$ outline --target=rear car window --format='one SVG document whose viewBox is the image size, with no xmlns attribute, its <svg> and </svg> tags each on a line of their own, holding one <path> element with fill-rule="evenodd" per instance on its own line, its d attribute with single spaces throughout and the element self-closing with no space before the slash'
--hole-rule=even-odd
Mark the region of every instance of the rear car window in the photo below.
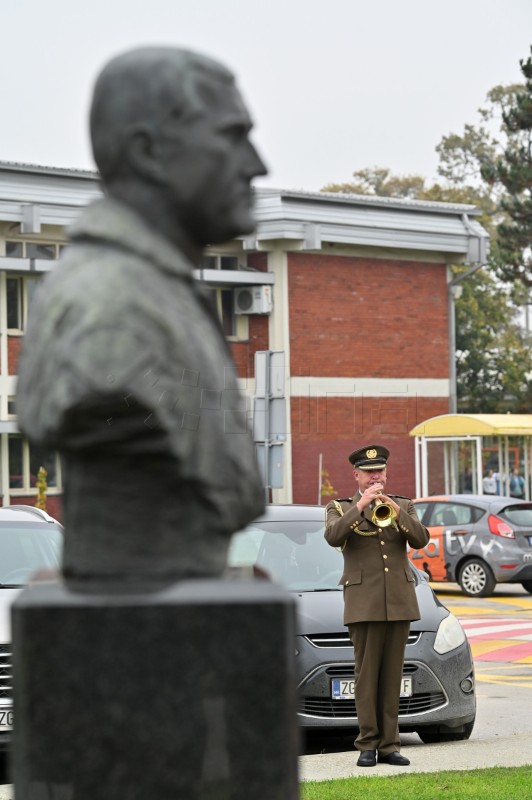
<svg viewBox="0 0 532 800">
<path fill-rule="evenodd" d="M 428 505 L 428 503 L 426 502 L 420 502 L 418 503 L 414 503 L 414 506 L 417 514 L 420 520 L 422 520 Z"/>
<path fill-rule="evenodd" d="M 513 525 L 521 527 L 532 528 L 532 503 L 530 504 L 524 504 L 509 506 L 502 510 L 498 515 Z"/>
<path fill-rule="evenodd" d="M 270 577 L 289 589 L 309 591 L 314 590 L 337 589 L 343 568 L 343 559 L 340 552 L 329 545 L 324 538 L 324 521 L 294 519 L 286 521 L 259 520 L 252 523 L 245 529 L 236 533 L 232 538 L 229 550 L 228 563 L 230 568 L 249 567 L 255 565 L 263 569 Z"/>
<path fill-rule="evenodd" d="M 434 503 L 433 509 L 429 524 L 434 526 L 437 525 L 463 525 L 472 524 L 478 521 L 484 513 L 484 509 L 467 504 L 441 502 L 443 503 Z"/>
</svg>

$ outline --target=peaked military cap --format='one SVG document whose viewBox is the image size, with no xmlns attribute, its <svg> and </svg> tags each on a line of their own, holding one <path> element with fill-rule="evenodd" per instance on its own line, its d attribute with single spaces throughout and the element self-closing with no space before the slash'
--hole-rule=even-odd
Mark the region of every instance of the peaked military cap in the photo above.
<svg viewBox="0 0 532 800">
<path fill-rule="evenodd" d="M 387 460 L 389 456 L 389 450 L 383 446 L 379 445 L 367 445 L 352 452 L 347 460 L 357 469 L 366 470 L 378 470 L 384 468 L 387 464 Z"/>
</svg>

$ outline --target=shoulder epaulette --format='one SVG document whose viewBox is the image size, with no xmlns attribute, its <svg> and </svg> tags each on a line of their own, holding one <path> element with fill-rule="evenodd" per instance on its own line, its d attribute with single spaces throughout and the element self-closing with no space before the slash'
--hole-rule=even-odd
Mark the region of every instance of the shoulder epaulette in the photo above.
<svg viewBox="0 0 532 800">
<path fill-rule="evenodd" d="M 352 500 L 352 498 L 350 497 L 348 498 L 340 498 L 336 501 L 339 502 L 351 502 Z"/>
<path fill-rule="evenodd" d="M 409 497 L 397 494 L 388 494 L 389 497 L 397 497 L 397 498 L 410 500 L 412 498 L 409 498 Z"/>
</svg>

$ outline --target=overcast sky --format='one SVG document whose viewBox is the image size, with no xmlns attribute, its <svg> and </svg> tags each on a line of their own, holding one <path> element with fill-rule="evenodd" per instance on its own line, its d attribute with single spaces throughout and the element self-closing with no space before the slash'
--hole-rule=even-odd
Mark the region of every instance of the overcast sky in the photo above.
<svg viewBox="0 0 532 800">
<path fill-rule="evenodd" d="M 532 0 L 241 0 L 0 0 L 1 37 L 0 54 L 0 160 L 85 169 L 94 169 L 87 133 L 87 115 L 94 78 L 107 60 L 123 50 L 146 44 L 179 45 L 219 58 L 234 71 L 256 124 L 254 139 L 271 172 L 257 184 L 288 189 L 318 190 L 329 181 L 348 181 L 354 170 L 377 165 L 390 167 L 396 174 L 419 173 L 431 178 L 436 176 L 437 156 L 434 149 L 444 134 L 462 131 L 464 123 L 477 121 L 477 110 L 491 87 L 522 80 L 518 61 L 529 56 L 532 39 Z"/>
</svg>

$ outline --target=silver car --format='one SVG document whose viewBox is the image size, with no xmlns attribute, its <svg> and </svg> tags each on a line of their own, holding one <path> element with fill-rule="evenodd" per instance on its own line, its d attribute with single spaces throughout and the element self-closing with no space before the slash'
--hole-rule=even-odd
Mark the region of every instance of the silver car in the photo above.
<svg viewBox="0 0 532 800">
<path fill-rule="evenodd" d="M 465 594 L 475 597 L 490 596 L 498 583 L 520 583 L 526 591 L 532 593 L 532 503 L 511 497 L 463 494 L 426 497 L 414 500 L 417 514 L 430 533 L 431 538 L 428 544 L 420 550 L 410 550 L 409 556 L 413 564 L 428 573 L 430 580 L 457 582 Z"/>
<path fill-rule="evenodd" d="M 299 692 L 299 719 L 304 729 L 356 729 L 357 721 L 354 694 L 354 672 L 353 649 L 343 622 L 343 590 L 338 584 L 343 566 L 342 554 L 328 545 L 324 538 L 324 508 L 319 506 L 297 505 L 269 505 L 265 515 L 234 536 L 230 548 L 229 564 L 234 569 L 253 568 L 268 575 L 297 596 L 298 632 L 295 647 Z M 427 575 L 412 567 L 421 617 L 419 621 L 412 622 L 405 654 L 400 705 L 399 727 L 402 732 L 417 732 L 424 743 L 468 739 L 473 729 L 476 711 L 474 668 L 470 647 L 460 623 L 439 601 L 428 584 Z"/>
</svg>

